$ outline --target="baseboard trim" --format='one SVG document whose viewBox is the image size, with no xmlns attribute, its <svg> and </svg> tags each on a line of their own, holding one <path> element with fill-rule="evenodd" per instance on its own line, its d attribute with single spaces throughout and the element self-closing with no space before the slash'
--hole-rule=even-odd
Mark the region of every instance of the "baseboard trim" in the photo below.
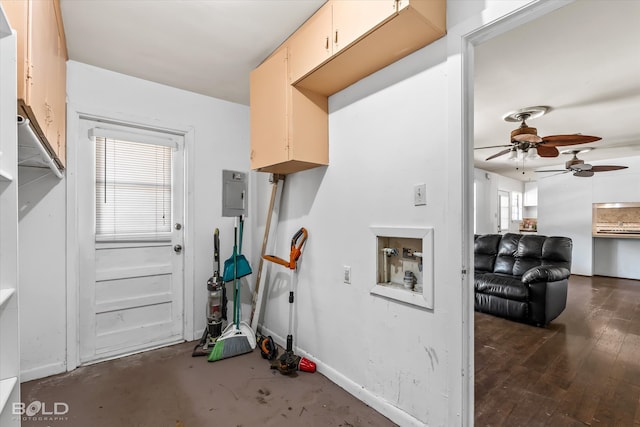
<svg viewBox="0 0 640 427">
<path fill-rule="evenodd" d="M 66 372 L 66 364 L 63 362 L 59 362 L 51 364 L 21 371 L 20 374 L 20 381 L 21 383 L 33 380 L 39 379 L 58 374 Z"/>
<path fill-rule="evenodd" d="M 315 362 L 317 367 L 317 371 L 326 377 L 352 395 L 377 411 L 395 423 L 402 426 L 419 427 L 425 427 L 426 424 L 392 404 L 388 401 L 373 393 L 335 369 L 320 360 L 315 356 L 298 347 L 295 350 L 297 355 L 305 357 Z M 263 326 L 261 326 L 262 335 L 271 336 L 278 345 L 286 347 L 286 339 Z"/>
</svg>

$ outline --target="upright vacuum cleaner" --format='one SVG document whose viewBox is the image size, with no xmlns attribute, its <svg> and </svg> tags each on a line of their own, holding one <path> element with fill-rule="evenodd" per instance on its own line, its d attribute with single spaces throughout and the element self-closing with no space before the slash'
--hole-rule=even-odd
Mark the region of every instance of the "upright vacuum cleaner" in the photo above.
<svg viewBox="0 0 640 427">
<path fill-rule="evenodd" d="M 227 321 L 227 302 L 226 289 L 224 285 L 223 279 L 220 274 L 220 263 L 219 252 L 220 248 L 219 237 L 219 229 L 216 228 L 214 234 L 214 259 L 213 276 L 208 279 L 207 284 L 208 298 L 207 296 L 206 313 L 207 325 L 199 342 L 194 348 L 191 356 L 208 356 L 217 339 L 222 333 Z"/>
<path fill-rule="evenodd" d="M 293 351 L 293 314 L 294 292 L 294 273 L 297 268 L 297 262 L 302 253 L 302 247 L 308 236 L 307 230 L 303 227 L 294 234 L 291 243 L 290 257 L 288 261 L 273 255 L 263 255 L 264 259 L 284 266 L 290 269 L 291 274 L 290 281 L 289 304 L 289 328 L 288 332 L 285 352 L 276 360 L 272 361 L 271 368 L 276 369 L 283 374 L 288 375 L 292 374 L 298 370 L 309 372 L 315 372 L 316 368 L 316 364 L 308 359 L 296 355 Z"/>
</svg>

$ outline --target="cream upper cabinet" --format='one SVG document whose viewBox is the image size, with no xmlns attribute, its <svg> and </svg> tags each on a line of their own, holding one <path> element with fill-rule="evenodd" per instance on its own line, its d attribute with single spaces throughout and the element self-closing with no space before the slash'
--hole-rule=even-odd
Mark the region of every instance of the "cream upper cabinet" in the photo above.
<svg viewBox="0 0 640 427">
<path fill-rule="evenodd" d="M 18 113 L 29 119 L 33 126 L 34 130 L 59 166 L 63 169 L 66 161 L 66 62 L 67 58 L 66 45 L 59 4 L 59 0 L 25 0 L 21 1 L 5 0 L 3 4 L 11 25 L 16 30 L 18 39 Z"/>
<path fill-rule="evenodd" d="M 288 51 L 286 46 L 277 51 L 250 74 L 250 116 L 251 138 L 251 168 L 270 173 L 287 174 L 328 164 L 328 101 L 326 97 L 295 88 L 289 84 L 288 77 L 289 72 Z"/>
<path fill-rule="evenodd" d="M 250 82 L 251 168 L 263 172 L 286 174 L 328 164 L 328 97 L 361 79 L 443 36 L 446 31 L 446 0 L 329 0 L 273 54 L 251 73 Z"/>
<path fill-rule="evenodd" d="M 287 42 L 290 50 L 290 62 L 291 82 L 295 82 L 312 71 L 340 51 L 367 34 L 388 19 L 396 14 L 396 0 L 334 0 L 326 3 L 306 22 L 293 34 Z"/>
<path fill-rule="evenodd" d="M 333 28 L 332 37 L 334 54 L 338 52 L 365 35 L 386 20 L 392 17 L 396 12 L 396 0 L 336 0 L 331 2 L 333 9 Z"/>
<path fill-rule="evenodd" d="M 282 48 L 274 54 L 260 66 L 250 73 L 250 98 L 251 168 L 255 169 L 268 165 L 278 164 L 288 159 L 288 131 L 286 122 L 289 84 L 288 79 L 287 48 Z"/>
<path fill-rule="evenodd" d="M 332 8 L 330 3 L 325 3 L 309 20 L 305 22 L 287 42 L 290 54 L 290 61 L 291 81 L 293 82 L 299 79 L 311 71 L 330 57 L 332 53 Z"/>
</svg>

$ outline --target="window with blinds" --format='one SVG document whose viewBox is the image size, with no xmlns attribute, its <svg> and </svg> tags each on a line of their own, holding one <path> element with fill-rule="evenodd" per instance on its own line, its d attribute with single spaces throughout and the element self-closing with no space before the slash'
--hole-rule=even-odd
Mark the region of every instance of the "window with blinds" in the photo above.
<svg viewBox="0 0 640 427">
<path fill-rule="evenodd" d="M 123 240 L 130 239 L 161 240 L 170 239 L 172 219 L 172 148 L 167 146 L 96 137 L 96 240 Z"/>
</svg>

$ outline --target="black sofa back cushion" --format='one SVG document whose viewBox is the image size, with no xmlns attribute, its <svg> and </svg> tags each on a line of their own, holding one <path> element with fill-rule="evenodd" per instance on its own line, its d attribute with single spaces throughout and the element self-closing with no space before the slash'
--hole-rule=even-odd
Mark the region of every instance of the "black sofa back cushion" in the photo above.
<svg viewBox="0 0 640 427">
<path fill-rule="evenodd" d="M 494 265 L 497 254 L 498 245 L 502 236 L 495 234 L 489 234 L 487 235 L 475 235 L 474 242 L 474 252 L 475 256 L 474 261 L 474 267 L 476 272 L 482 271 L 483 272 L 493 272 L 494 268 Z"/>
<path fill-rule="evenodd" d="M 572 243 L 571 239 L 564 237 L 558 237 L 555 236 L 549 237 L 545 240 L 542 250 L 542 266 L 551 265 L 566 268 L 570 270 L 572 258 Z"/>
<path fill-rule="evenodd" d="M 475 236 L 475 263 L 476 271 L 487 271 L 519 277 L 531 268 L 539 266 L 549 266 L 571 268 L 572 242 L 570 238 L 564 237 L 550 237 L 539 235 L 525 235 L 508 233 L 504 235 L 494 234 Z M 496 250 L 495 260 L 492 271 L 489 265 Z M 491 244 L 495 244 L 494 251 L 491 250 Z M 480 255 L 477 249 L 481 250 Z"/>
<path fill-rule="evenodd" d="M 542 263 L 542 249 L 547 236 L 531 235 L 522 235 L 518 243 L 518 247 L 515 254 L 515 260 L 513 268 L 512 275 L 517 276 L 521 276 L 528 270 L 534 267 L 540 266 Z"/>
<path fill-rule="evenodd" d="M 514 234 L 508 233 L 503 235 L 498 246 L 498 253 L 493 272 L 512 275 L 513 268 L 515 261 L 515 255 L 518 247 L 518 243 L 521 237 L 519 234 Z"/>
</svg>

